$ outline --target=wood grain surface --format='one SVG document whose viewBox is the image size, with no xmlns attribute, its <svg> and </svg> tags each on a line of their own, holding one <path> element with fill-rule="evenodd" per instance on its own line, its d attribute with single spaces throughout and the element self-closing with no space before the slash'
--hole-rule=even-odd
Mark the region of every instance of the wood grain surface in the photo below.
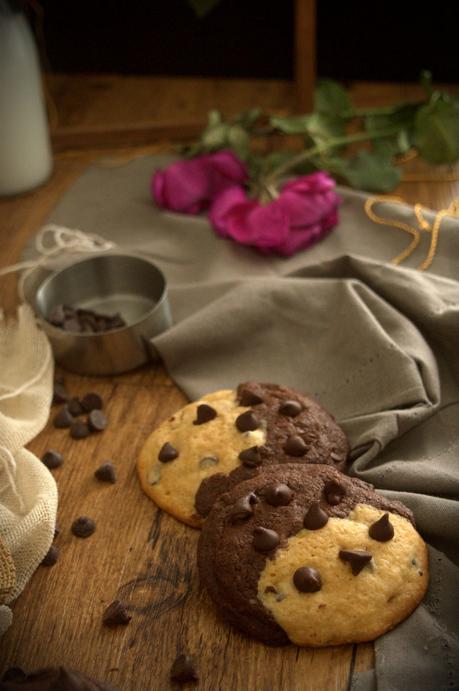
<svg viewBox="0 0 459 691">
<path fill-rule="evenodd" d="M 96 390 L 103 397 L 110 424 L 106 431 L 83 440 L 72 440 L 66 430 L 55 430 L 51 423 L 28 447 L 40 457 L 50 447 L 64 453 L 65 463 L 53 473 L 59 488 L 58 524 L 61 531 L 56 541 L 61 555 L 55 567 L 40 567 L 14 605 L 14 624 L 0 642 L 0 673 L 12 665 L 28 669 L 61 664 L 79 669 L 126 691 L 156 691 L 175 687 L 169 681 L 169 669 L 177 654 L 185 651 L 195 656 L 199 674 L 198 689 L 231 691 L 288 689 L 310 691 L 344 691 L 349 689 L 352 672 L 372 669 L 374 648 L 371 644 L 320 649 L 270 648 L 244 637 L 219 621 L 199 585 L 194 557 L 198 533 L 158 510 L 140 489 L 135 470 L 136 455 L 149 432 L 185 402 L 185 398 L 159 365 L 112 378 L 87 378 L 66 373 L 66 383 L 73 396 Z M 56 156 L 54 172 L 47 184 L 31 193 L 0 201 L 0 267 L 16 261 L 28 238 L 37 230 L 61 195 L 92 159 L 109 155 L 120 156 L 120 151 L 94 147 L 90 149 L 69 151 Z M 146 86 L 142 83 L 136 107 L 136 80 L 107 78 L 109 95 L 103 108 L 94 91 L 94 79 L 58 77 L 49 80 L 60 119 L 59 127 L 87 125 L 137 126 Z M 402 184 L 398 192 L 411 202 L 420 201 L 436 209 L 446 206 L 459 191 L 456 180 L 429 182 L 432 172 L 413 160 L 406 170 L 410 175 L 421 176 Z M 410 89 L 395 85 L 358 85 L 355 90 L 359 104 L 389 103 L 401 98 Z M 133 618 L 127 626 L 109 630 L 100 622 L 104 609 L 115 597 L 125 601 Z M 289 110 L 296 98 L 291 86 L 267 82 L 263 98 Z M 75 538 L 70 531 L 72 521 L 83 514 L 92 517 L 98 525 L 95 534 L 86 540 Z M 115 485 L 102 484 L 94 478 L 94 470 L 107 459 L 113 461 L 119 478 Z M 1 304 L 12 312 L 16 303 L 15 279 L 0 279 Z M 163 97 L 169 104 L 170 119 L 179 120 L 174 83 L 168 89 L 163 84 Z M 235 86 L 232 99 L 225 93 L 235 111 L 244 106 L 249 87 Z M 182 121 L 187 122 L 187 113 L 196 117 L 199 86 L 198 80 L 189 80 L 194 95 L 189 111 L 181 105 Z M 148 141 L 149 152 L 170 150 L 170 143 Z M 202 104 L 207 107 L 208 81 L 201 85 Z M 123 114 L 118 123 L 113 115 L 116 103 Z M 147 115 L 159 123 L 153 111 Z M 163 102 L 164 118 L 169 110 Z"/>
</svg>

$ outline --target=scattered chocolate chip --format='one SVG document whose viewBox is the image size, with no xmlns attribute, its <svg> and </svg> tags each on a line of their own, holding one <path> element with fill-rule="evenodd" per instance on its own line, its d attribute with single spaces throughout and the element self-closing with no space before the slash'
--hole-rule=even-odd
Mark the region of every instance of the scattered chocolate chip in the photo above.
<svg viewBox="0 0 459 691">
<path fill-rule="evenodd" d="M 126 607 L 119 600 L 115 600 L 105 609 L 102 620 L 104 625 L 108 627 L 114 627 L 120 625 L 127 625 L 131 621 L 132 617 L 128 613 Z"/>
<path fill-rule="evenodd" d="M 364 550 L 340 550 L 339 555 L 340 559 L 349 563 L 351 567 L 354 576 L 358 575 L 362 570 L 372 559 L 372 555 Z"/>
<path fill-rule="evenodd" d="M 254 515 L 253 507 L 258 501 L 255 493 L 251 492 L 251 493 L 243 497 L 236 502 L 230 512 L 229 515 L 230 522 L 233 524 L 244 522 Z"/>
<path fill-rule="evenodd" d="M 281 483 L 277 485 L 271 485 L 264 489 L 263 495 L 268 504 L 275 506 L 284 506 L 289 504 L 292 500 L 293 496 L 293 491 L 285 484 Z"/>
<path fill-rule="evenodd" d="M 344 496 L 345 492 L 344 488 L 337 482 L 333 480 L 325 484 L 324 489 L 324 493 L 327 503 L 333 506 L 339 504 Z"/>
<path fill-rule="evenodd" d="M 214 419 L 217 415 L 217 411 L 209 405 L 205 404 L 200 404 L 197 408 L 197 416 L 193 423 L 195 425 L 200 425 L 210 421 Z"/>
<path fill-rule="evenodd" d="M 65 405 L 56 415 L 53 420 L 53 424 L 55 428 L 59 428 L 60 429 L 64 428 L 68 428 L 74 423 L 74 418 L 71 414 L 67 405 Z"/>
<path fill-rule="evenodd" d="M 381 518 L 372 524 L 369 528 L 369 534 L 372 539 L 382 542 L 386 542 L 392 539 L 394 535 L 394 529 L 389 519 L 389 514 L 385 513 Z"/>
<path fill-rule="evenodd" d="M 59 547 L 52 545 L 43 559 L 40 565 L 48 567 L 55 565 L 59 557 Z"/>
<path fill-rule="evenodd" d="M 304 518 L 303 524 L 306 529 L 312 530 L 316 530 L 321 528 L 325 526 L 328 522 L 329 518 L 327 514 L 320 506 L 319 502 L 313 502 L 310 506 Z"/>
<path fill-rule="evenodd" d="M 213 467 L 219 463 L 219 460 L 217 456 L 213 455 L 209 455 L 202 458 L 199 462 L 199 467 L 202 469 L 207 469 Z"/>
<path fill-rule="evenodd" d="M 55 326 L 62 326 L 66 317 L 65 311 L 64 310 L 64 306 L 61 304 L 57 304 L 51 311 L 48 316 L 47 320 Z"/>
<path fill-rule="evenodd" d="M 86 394 L 80 402 L 84 410 L 89 413 L 93 410 L 97 409 L 101 410 L 103 406 L 103 402 L 100 396 L 96 393 L 91 393 Z"/>
<path fill-rule="evenodd" d="M 321 577 L 319 571 L 312 567 L 301 567 L 295 571 L 293 578 L 294 584 L 298 591 L 305 593 L 310 593 L 319 591 L 322 587 Z"/>
<path fill-rule="evenodd" d="M 82 439 L 88 437 L 90 433 L 89 427 L 87 423 L 79 420 L 75 420 L 72 424 L 70 428 L 70 434 L 72 438 L 77 439 Z"/>
<path fill-rule="evenodd" d="M 238 457 L 242 462 L 247 467 L 251 468 L 259 466 L 262 462 L 261 452 L 264 447 L 260 446 L 253 446 L 240 452 Z"/>
<path fill-rule="evenodd" d="M 297 401 L 293 400 L 287 400 L 280 405 L 279 409 L 279 413 L 285 416 L 291 417 L 295 417 L 303 410 L 303 406 Z"/>
<path fill-rule="evenodd" d="M 20 683 L 26 679 L 27 675 L 25 671 L 18 667 L 12 667 L 7 669 L 3 675 L 1 681 L 4 682 L 16 682 Z"/>
<path fill-rule="evenodd" d="M 166 463 L 171 461 L 177 458 L 179 454 L 178 450 L 173 447 L 169 442 L 166 442 L 161 448 L 158 455 L 158 460 L 162 462 L 162 463 Z"/>
<path fill-rule="evenodd" d="M 243 390 L 239 398 L 240 405 L 244 407 L 252 406 L 258 404 L 263 403 L 263 399 L 260 396 L 253 392 L 248 390 Z"/>
<path fill-rule="evenodd" d="M 71 529 L 73 534 L 78 537 L 83 538 L 87 538 L 95 532 L 96 527 L 95 523 L 92 519 L 83 516 L 76 519 L 72 524 Z"/>
<path fill-rule="evenodd" d="M 284 450 L 286 454 L 293 456 L 299 457 L 305 455 L 308 448 L 305 442 L 301 437 L 297 435 L 293 435 L 288 438 L 284 446 Z"/>
<path fill-rule="evenodd" d="M 271 550 L 278 546 L 280 539 L 278 533 L 272 530 L 261 527 L 255 527 L 253 534 L 253 547 L 258 551 L 262 552 Z"/>
<path fill-rule="evenodd" d="M 66 403 L 70 397 L 70 396 L 64 384 L 59 381 L 54 382 L 53 395 L 52 405 L 59 404 Z"/>
<path fill-rule="evenodd" d="M 111 462 L 108 462 L 103 464 L 96 470 L 94 474 L 97 479 L 102 482 L 107 482 L 112 484 L 116 484 L 116 474 L 114 466 Z"/>
<path fill-rule="evenodd" d="M 45 466 L 49 469 L 55 469 L 63 464 L 63 456 L 56 451 L 52 450 L 48 450 L 42 457 L 41 459 Z"/>
<path fill-rule="evenodd" d="M 260 426 L 259 423 L 251 410 L 248 410 L 237 417 L 235 422 L 237 429 L 241 432 L 251 431 L 256 429 Z"/>
<path fill-rule="evenodd" d="M 171 668 L 170 676 L 171 680 L 179 683 L 183 683 L 197 681 L 199 678 L 193 658 L 190 656 L 185 654 L 181 654 L 175 660 Z"/>
<path fill-rule="evenodd" d="M 95 409 L 89 413 L 88 418 L 88 425 L 91 431 L 98 432 L 102 431 L 106 428 L 107 424 L 107 418 L 101 410 Z"/>
<path fill-rule="evenodd" d="M 68 409 L 72 416 L 77 417 L 83 414 L 84 412 L 80 399 L 76 397 L 74 397 L 69 400 L 67 405 Z"/>
</svg>

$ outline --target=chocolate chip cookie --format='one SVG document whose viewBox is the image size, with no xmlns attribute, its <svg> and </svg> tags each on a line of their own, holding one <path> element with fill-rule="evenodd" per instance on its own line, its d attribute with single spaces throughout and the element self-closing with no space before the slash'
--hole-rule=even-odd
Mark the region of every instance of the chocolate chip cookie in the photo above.
<svg viewBox="0 0 459 691">
<path fill-rule="evenodd" d="M 315 401 L 289 388 L 273 384 L 246 382 L 235 391 L 230 389 L 214 392 L 184 407 L 152 433 L 143 447 L 138 462 L 138 471 L 143 489 L 159 506 L 187 524 L 200 527 L 217 497 L 234 485 L 257 474 L 261 467 L 289 462 L 313 464 L 329 464 L 343 470 L 349 449 L 346 437 L 331 415 Z"/>
<path fill-rule="evenodd" d="M 415 529 L 412 513 L 401 503 L 386 499 L 365 482 L 343 475 L 329 465 L 285 464 L 263 468 L 255 477 L 240 483 L 218 499 L 205 523 L 199 541 L 198 558 L 200 578 L 219 612 L 229 623 L 266 643 L 278 645 L 292 642 L 298 645 L 315 647 L 373 640 L 396 625 L 412 612 L 424 596 L 428 582 L 428 558 L 426 545 Z"/>
</svg>

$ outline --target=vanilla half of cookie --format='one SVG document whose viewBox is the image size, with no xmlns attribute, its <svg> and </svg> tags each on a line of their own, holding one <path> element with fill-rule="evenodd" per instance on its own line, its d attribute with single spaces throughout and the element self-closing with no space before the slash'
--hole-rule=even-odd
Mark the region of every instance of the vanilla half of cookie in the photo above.
<svg viewBox="0 0 459 691">
<path fill-rule="evenodd" d="M 428 568 L 426 547 L 422 539 L 408 520 L 395 514 L 386 514 L 368 505 L 358 504 L 346 518 L 330 518 L 324 527 L 313 530 L 304 529 L 288 539 L 286 545 L 277 551 L 273 559 L 267 561 L 258 581 L 258 597 L 293 643 L 302 646 L 323 646 L 372 640 L 392 628 L 412 612 L 422 598 L 426 589 Z M 393 537 L 383 542 L 373 539 L 368 532 L 370 528 L 384 517 L 393 530 Z"/>
<path fill-rule="evenodd" d="M 178 519 L 194 527 L 199 527 L 203 519 L 196 513 L 195 502 L 196 494 L 203 480 L 217 473 L 227 475 L 242 464 L 238 455 L 245 450 L 262 446 L 266 440 L 266 427 L 261 420 L 253 421 L 250 407 L 240 405 L 234 390 L 229 389 L 215 392 L 185 406 L 154 431 L 147 440 L 140 454 L 137 467 L 143 491 L 160 507 Z"/>
<path fill-rule="evenodd" d="M 428 549 L 415 528 L 413 515 L 408 508 L 379 494 L 368 484 L 358 479 L 345 476 L 331 466 L 314 464 L 283 464 L 262 468 L 254 477 L 238 484 L 216 501 L 203 527 L 197 551 L 200 579 L 223 618 L 246 633 L 270 644 L 293 644 L 316 647 L 370 641 L 394 627 L 414 610 L 424 596 L 428 582 Z"/>
</svg>

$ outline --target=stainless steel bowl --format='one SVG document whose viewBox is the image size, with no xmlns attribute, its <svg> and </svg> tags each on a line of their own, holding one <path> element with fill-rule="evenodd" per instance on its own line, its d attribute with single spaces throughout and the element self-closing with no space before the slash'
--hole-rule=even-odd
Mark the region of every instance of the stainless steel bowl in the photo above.
<svg viewBox="0 0 459 691">
<path fill-rule="evenodd" d="M 34 304 L 41 323 L 51 342 L 56 361 L 67 369 L 81 374 L 100 375 L 118 374 L 135 368 L 151 360 L 157 359 L 157 354 L 149 339 L 169 328 L 172 322 L 167 294 L 166 281 L 161 271 L 150 261 L 133 255 L 105 253 L 78 261 L 46 278 L 36 291 Z M 82 333 L 65 331 L 49 323 L 46 318 L 57 304 L 67 304 L 77 308 L 84 308 L 107 314 L 120 313 L 126 323 L 125 327 L 98 333 Z"/>
</svg>

